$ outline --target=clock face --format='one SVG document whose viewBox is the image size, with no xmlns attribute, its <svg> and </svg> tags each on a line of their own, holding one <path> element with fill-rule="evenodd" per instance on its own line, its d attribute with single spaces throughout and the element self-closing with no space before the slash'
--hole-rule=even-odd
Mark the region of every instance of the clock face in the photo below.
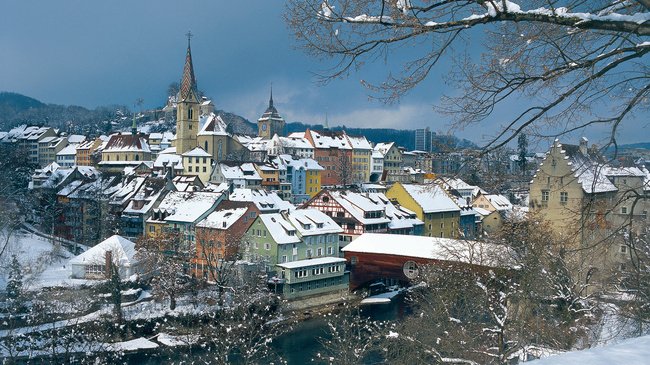
<svg viewBox="0 0 650 365">
<path fill-rule="evenodd" d="M 266 124 L 262 124 L 262 130 L 265 131 L 266 131 L 267 127 L 267 125 Z"/>
</svg>

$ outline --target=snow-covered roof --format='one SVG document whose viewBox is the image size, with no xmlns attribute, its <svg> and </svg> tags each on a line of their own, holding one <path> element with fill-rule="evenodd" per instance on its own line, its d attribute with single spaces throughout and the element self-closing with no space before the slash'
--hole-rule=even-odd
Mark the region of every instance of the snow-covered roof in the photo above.
<svg viewBox="0 0 650 365">
<path fill-rule="evenodd" d="M 366 138 L 365 136 L 351 136 L 346 134 L 347 137 L 353 149 L 358 150 L 371 150 L 373 149 L 370 143 Z"/>
<path fill-rule="evenodd" d="M 287 269 L 291 269 L 323 265 L 331 264 L 342 263 L 347 260 L 343 258 L 331 257 L 321 257 L 317 258 L 307 259 L 278 264 L 276 266 Z"/>
<path fill-rule="evenodd" d="M 247 212 L 247 208 L 243 208 L 226 209 L 222 210 L 218 210 L 211 213 L 204 219 L 197 224 L 197 227 L 209 228 L 218 229 L 228 229 L 237 221 Z"/>
<path fill-rule="evenodd" d="M 302 137 L 279 137 L 279 140 L 282 146 L 286 148 L 301 149 L 313 149 L 313 147 L 306 138 Z"/>
<path fill-rule="evenodd" d="M 506 246 L 471 241 L 446 238 L 372 233 L 364 233 L 341 250 L 345 252 L 371 253 L 437 260 L 459 262 L 470 264 L 493 267 L 508 267 L 512 261 L 511 254 Z"/>
<path fill-rule="evenodd" d="M 279 165 L 291 166 L 295 169 L 314 170 L 325 170 L 316 160 L 309 158 L 296 158 L 290 155 L 282 154 L 271 160 L 278 162 Z"/>
<path fill-rule="evenodd" d="M 73 258 L 69 262 L 70 265 L 101 265 L 105 264 L 106 256 L 106 252 L 111 251 L 113 260 L 114 263 L 119 266 L 130 266 L 134 264 L 136 260 L 134 259 L 136 254 L 135 243 L 119 235 L 114 235 L 101 242 L 87 251 Z"/>
<path fill-rule="evenodd" d="M 182 157 L 178 155 L 174 154 L 166 154 L 160 153 L 154 162 L 153 167 L 159 169 L 163 168 L 166 166 L 173 166 L 177 170 L 183 170 Z"/>
<path fill-rule="evenodd" d="M 195 147 L 195 148 L 182 154 L 183 157 L 212 157 L 212 155 L 205 151 L 203 148 L 199 147 Z"/>
<path fill-rule="evenodd" d="M 287 215 L 289 220 L 292 224 L 300 233 L 301 236 L 310 236 L 315 235 L 339 233 L 343 232 L 342 228 L 335 223 L 330 217 L 317 209 L 309 208 L 305 209 L 297 209 L 289 211 Z"/>
<path fill-rule="evenodd" d="M 390 142 L 388 143 L 377 143 L 374 148 L 374 151 L 381 153 L 381 155 L 385 157 L 385 156 L 389 151 L 395 144 L 394 142 Z"/>
<path fill-rule="evenodd" d="M 413 199 L 416 202 L 420 205 L 424 213 L 431 213 L 451 211 L 460 211 L 460 209 L 451 197 L 437 184 L 418 185 L 410 184 L 401 184 L 404 188 Z"/>
<path fill-rule="evenodd" d="M 227 125 L 225 121 L 219 116 L 211 112 L 210 114 L 200 117 L 200 123 L 202 127 L 198 135 L 229 135 L 227 131 Z"/>
<path fill-rule="evenodd" d="M 512 203 L 505 196 L 497 194 L 486 194 L 488 195 L 484 195 L 484 196 L 492 205 L 495 209 L 499 211 L 512 210 Z"/>
<path fill-rule="evenodd" d="M 299 243 L 300 239 L 296 233 L 296 228 L 280 213 L 270 213 L 268 214 L 261 214 L 259 217 L 271 235 L 274 241 L 280 244 Z"/>
<path fill-rule="evenodd" d="M 253 163 L 243 163 L 240 165 L 229 165 L 221 162 L 218 166 L 223 177 L 227 180 L 235 180 L 239 179 L 250 180 L 262 180 Z"/>
<path fill-rule="evenodd" d="M 374 212 L 384 212 L 385 208 L 384 205 L 378 203 L 379 199 L 375 200 L 370 199 L 368 194 L 362 194 L 350 191 L 329 191 L 330 196 L 358 221 L 364 225 L 375 224 L 389 223 L 391 220 L 383 215 L 375 218 L 365 218 L 365 213 Z"/>
<path fill-rule="evenodd" d="M 274 192 L 268 192 L 262 189 L 237 188 L 229 195 L 229 200 L 236 201 L 242 201 L 253 202 L 261 212 L 272 212 L 292 210 L 296 208 L 291 203 L 282 199 Z"/>
<path fill-rule="evenodd" d="M 170 214 L 164 219 L 168 221 L 187 222 L 185 223 L 196 222 L 202 216 L 211 210 L 219 201 L 221 194 L 210 193 L 206 192 L 182 192 L 174 191 L 167 194 L 158 207 L 153 211 L 165 211 Z"/>
<path fill-rule="evenodd" d="M 74 135 L 70 135 L 67 137 L 68 143 L 73 144 L 79 144 L 85 141 L 86 140 L 86 136 L 82 135 L 78 135 L 72 134 Z"/>
<path fill-rule="evenodd" d="M 76 155 L 76 145 L 72 144 L 69 145 L 65 147 L 55 155 L 59 156 L 65 156 Z"/>
<path fill-rule="evenodd" d="M 316 131 L 310 130 L 311 138 L 313 140 L 314 148 L 323 149 L 335 148 L 348 150 L 352 149 L 350 142 L 344 132 L 324 131 Z"/>
<path fill-rule="evenodd" d="M 103 152 L 150 152 L 150 148 L 145 138 L 139 135 L 123 134 L 115 134 L 110 136 L 110 138 L 103 149 Z"/>
</svg>

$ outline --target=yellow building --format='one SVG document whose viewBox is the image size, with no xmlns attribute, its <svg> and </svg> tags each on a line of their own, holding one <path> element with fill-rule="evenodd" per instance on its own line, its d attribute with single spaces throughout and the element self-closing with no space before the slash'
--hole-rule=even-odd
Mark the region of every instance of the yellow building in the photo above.
<svg viewBox="0 0 650 365">
<path fill-rule="evenodd" d="M 461 209 L 442 187 L 436 184 L 430 184 L 422 185 L 395 183 L 385 194 L 391 201 L 400 205 L 416 213 L 417 217 L 424 222 L 423 235 L 432 237 L 455 238 L 459 237 L 460 215 Z"/>
<path fill-rule="evenodd" d="M 95 139 L 90 141 L 84 141 L 76 148 L 75 163 L 78 166 L 92 166 L 93 164 L 92 156 L 96 150 L 100 147 L 103 142 L 99 137 Z"/>
<path fill-rule="evenodd" d="M 306 194 L 311 198 L 315 196 L 319 192 L 322 190 L 321 183 L 321 174 L 322 168 L 318 164 L 318 168 L 314 168 L 306 170 Z"/>
<path fill-rule="evenodd" d="M 529 204 L 531 213 L 547 222 L 550 226 L 563 246 L 556 249 L 565 252 L 573 275 L 576 280 L 586 280 L 590 278 L 599 285 L 615 284 L 631 265 L 629 249 L 624 241 L 624 232 L 648 226 L 648 199 L 637 199 L 648 194 L 643 190 L 645 173 L 637 167 L 614 167 L 607 164 L 597 149 L 587 147 L 587 141 L 584 137 L 578 145 L 562 144 L 556 140 L 540 165 L 531 182 Z"/>
<path fill-rule="evenodd" d="M 351 163 L 351 179 L 353 183 L 357 183 L 368 182 L 371 169 L 371 163 L 373 150 L 369 141 L 363 136 L 351 136 L 346 134 L 352 148 Z"/>
<path fill-rule="evenodd" d="M 151 161 L 151 151 L 144 135 L 140 134 L 119 134 L 111 135 L 102 152 L 102 161 L 98 164 L 101 169 L 110 172 L 119 172 L 123 171 L 125 167 L 134 167 L 145 161 Z"/>
<path fill-rule="evenodd" d="M 182 154 L 183 165 L 184 171 L 183 170 L 184 175 L 194 175 L 198 176 L 203 184 L 207 184 L 211 175 L 213 163 L 212 156 L 200 147 L 197 147 L 189 151 Z"/>
</svg>

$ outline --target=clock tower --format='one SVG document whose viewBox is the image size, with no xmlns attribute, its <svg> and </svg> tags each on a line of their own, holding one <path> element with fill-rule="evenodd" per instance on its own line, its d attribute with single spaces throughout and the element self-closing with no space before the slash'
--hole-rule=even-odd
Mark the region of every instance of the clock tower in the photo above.
<svg viewBox="0 0 650 365">
<path fill-rule="evenodd" d="M 258 137 L 262 137 L 264 139 L 270 139 L 276 134 L 282 137 L 284 133 L 285 121 L 279 114 L 277 110 L 273 105 L 272 88 L 271 90 L 269 102 L 269 105 L 265 112 L 258 120 Z"/>
</svg>

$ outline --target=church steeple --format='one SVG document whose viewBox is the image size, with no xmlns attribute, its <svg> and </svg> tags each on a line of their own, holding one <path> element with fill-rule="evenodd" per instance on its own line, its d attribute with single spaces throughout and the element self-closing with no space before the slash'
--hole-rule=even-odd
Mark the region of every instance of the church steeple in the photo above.
<svg viewBox="0 0 650 365">
<path fill-rule="evenodd" d="M 184 68 L 177 103 L 177 120 L 175 145 L 177 154 L 181 154 L 197 147 L 197 135 L 199 127 L 200 101 L 198 95 L 193 67 L 190 41 L 192 36 L 191 32 L 187 32 L 188 43 Z"/>
<path fill-rule="evenodd" d="M 193 36 L 191 32 L 188 32 L 186 35 L 188 39 L 188 43 L 185 62 L 182 79 L 180 87 L 179 97 L 179 101 L 187 100 L 192 97 L 198 101 L 198 96 L 195 77 L 193 67 L 191 51 L 191 37 Z"/>
</svg>

